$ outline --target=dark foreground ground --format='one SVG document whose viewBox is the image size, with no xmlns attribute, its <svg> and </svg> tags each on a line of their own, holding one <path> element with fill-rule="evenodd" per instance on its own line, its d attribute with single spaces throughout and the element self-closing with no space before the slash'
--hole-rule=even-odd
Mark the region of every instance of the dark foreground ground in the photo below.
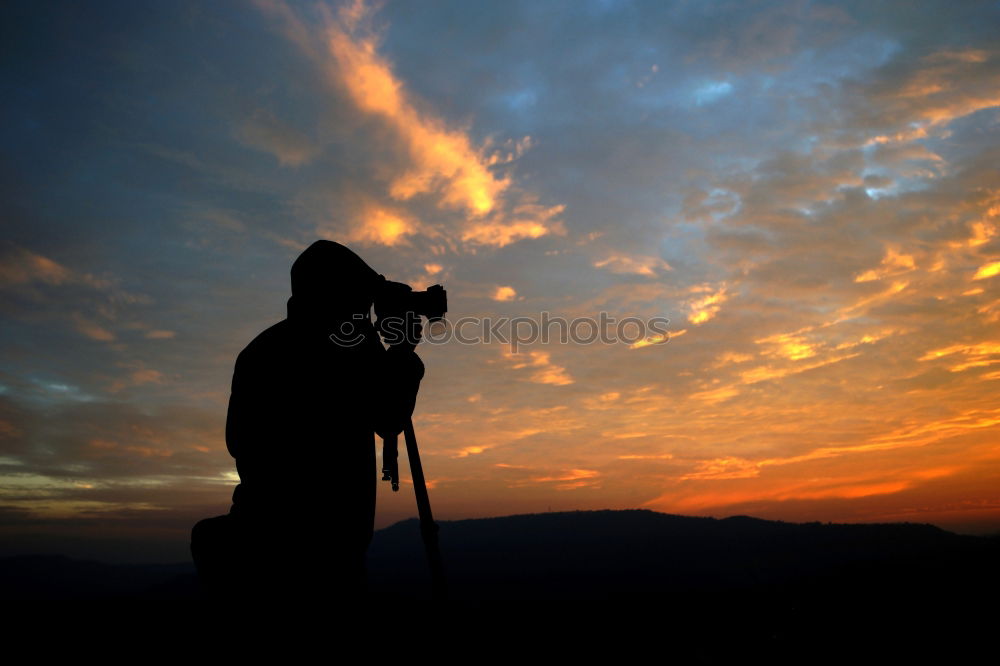
<svg viewBox="0 0 1000 666">
<path fill-rule="evenodd" d="M 956 615 L 975 606 L 993 614 L 1000 590 L 1000 538 L 956 535 L 925 524 L 794 524 L 740 517 L 721 519 L 683 517 L 640 510 L 537 514 L 441 523 L 440 538 L 452 598 L 467 601 L 602 600 L 606 609 L 619 602 L 633 608 L 639 603 L 722 621 L 727 614 L 746 614 L 789 630 L 823 616 L 956 620 Z M 197 599 L 199 594 L 192 564 L 115 565 L 44 555 L 0 558 L 0 599 Z M 427 566 L 416 520 L 406 520 L 378 532 L 368 556 L 373 601 L 405 602 L 429 597 Z"/>
</svg>

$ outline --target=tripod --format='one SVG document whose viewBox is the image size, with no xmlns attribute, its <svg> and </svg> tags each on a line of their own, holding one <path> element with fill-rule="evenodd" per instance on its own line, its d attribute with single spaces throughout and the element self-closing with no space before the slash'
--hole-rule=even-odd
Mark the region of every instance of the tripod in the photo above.
<svg viewBox="0 0 1000 666">
<path fill-rule="evenodd" d="M 433 518 L 413 426 L 412 419 L 408 419 L 403 431 L 414 488 L 420 524 L 421 535 L 431 574 L 432 597 L 439 600 L 447 598 L 447 589 L 438 538 L 438 527 Z M 394 435 L 383 439 L 383 481 L 391 481 L 393 492 L 399 491 L 398 452 L 398 436 Z"/>
</svg>

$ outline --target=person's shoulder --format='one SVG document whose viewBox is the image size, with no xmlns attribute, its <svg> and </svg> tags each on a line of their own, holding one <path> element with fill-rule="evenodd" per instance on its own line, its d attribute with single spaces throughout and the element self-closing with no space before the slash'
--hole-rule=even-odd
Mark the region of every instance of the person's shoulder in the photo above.
<svg viewBox="0 0 1000 666">
<path fill-rule="evenodd" d="M 286 346 L 289 338 L 290 328 L 287 319 L 274 324 L 257 335 L 237 356 L 237 365 L 250 363 L 260 359 L 272 357 L 275 350 Z"/>
</svg>

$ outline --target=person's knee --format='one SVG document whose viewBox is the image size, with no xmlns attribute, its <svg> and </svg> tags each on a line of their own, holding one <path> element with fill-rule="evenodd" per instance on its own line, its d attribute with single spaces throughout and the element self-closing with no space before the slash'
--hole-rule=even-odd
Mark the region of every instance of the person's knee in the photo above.
<svg viewBox="0 0 1000 666">
<path fill-rule="evenodd" d="M 229 515 L 224 515 L 211 518 L 204 519 L 195 524 L 191 532 L 191 537 L 192 545 L 207 545 L 215 543 L 224 538 L 229 531 Z"/>
<path fill-rule="evenodd" d="M 196 567 L 200 573 L 210 575 L 221 566 L 231 559 L 234 548 L 234 532 L 229 515 L 204 519 L 195 524 L 191 531 L 190 551 Z"/>
</svg>

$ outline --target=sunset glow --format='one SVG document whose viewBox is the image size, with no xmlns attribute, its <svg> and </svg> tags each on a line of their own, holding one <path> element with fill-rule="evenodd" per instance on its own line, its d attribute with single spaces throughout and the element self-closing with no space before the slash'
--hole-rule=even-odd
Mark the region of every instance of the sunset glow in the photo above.
<svg viewBox="0 0 1000 666">
<path fill-rule="evenodd" d="M 991 3 L 925 3 L 361 2 L 305 4 L 260 0 L 250 4 L 158 3 L 141 10 L 126 3 L 28 13 L 5 65 L 4 236 L 0 251 L 4 351 L 0 387 L 0 531 L 15 545 L 56 538 L 153 540 L 181 551 L 194 520 L 227 511 L 236 473 L 223 436 L 235 355 L 258 333 L 285 316 L 291 261 L 319 236 L 346 243 L 385 276 L 423 288 L 439 282 L 449 289 L 449 319 L 528 319 L 667 318 L 670 325 L 621 342 L 533 341 L 515 349 L 497 337 L 421 345 L 426 370 L 414 420 L 437 517 L 447 519 L 573 509 L 638 508 L 711 517 L 743 514 L 793 521 L 912 521 L 968 532 L 1000 531 L 1000 140 L 1000 12 Z M 416 514 L 412 494 L 379 490 L 378 526 Z M 302 460 L 303 482 L 336 483 L 336 470 L 315 470 Z"/>
</svg>

